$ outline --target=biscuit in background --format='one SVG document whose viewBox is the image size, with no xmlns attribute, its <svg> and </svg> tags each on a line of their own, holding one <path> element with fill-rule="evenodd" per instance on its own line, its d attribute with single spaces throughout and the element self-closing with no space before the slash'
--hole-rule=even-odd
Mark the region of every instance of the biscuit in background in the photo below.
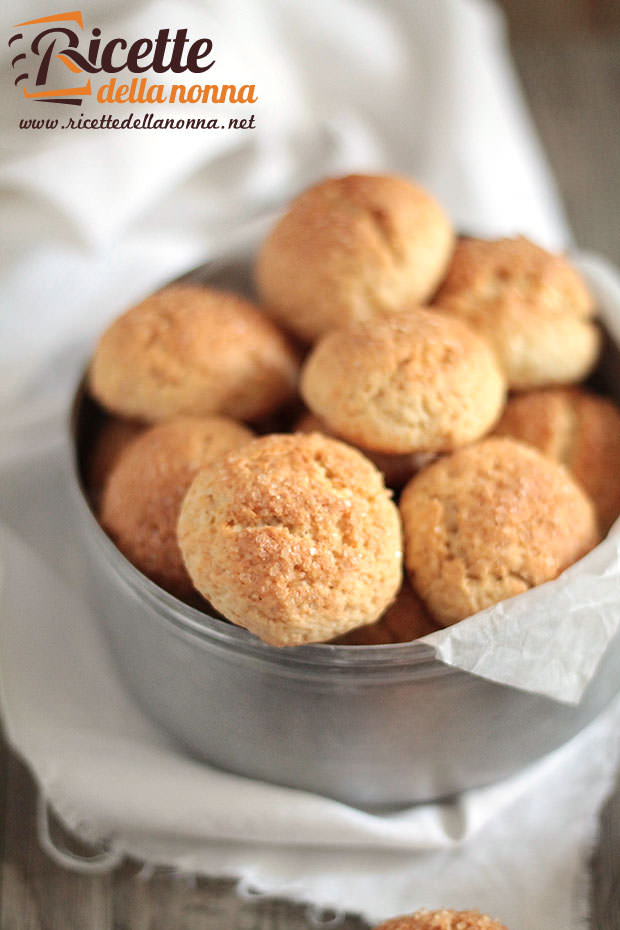
<svg viewBox="0 0 620 930">
<path fill-rule="evenodd" d="M 84 476 L 87 493 L 97 509 L 109 475 L 124 450 L 145 428 L 144 424 L 114 417 L 107 417 L 97 430 L 91 445 L 85 452 L 85 461 Z"/>
<path fill-rule="evenodd" d="M 432 911 L 423 909 L 413 914 L 400 916 L 382 923 L 373 930 L 508 930 L 503 924 L 475 910 L 459 911 L 444 909 L 437 911 Z"/>
<path fill-rule="evenodd" d="M 391 488 L 398 490 L 414 475 L 431 463 L 437 457 L 432 453 L 412 453 L 400 455 L 391 455 L 374 452 L 358 447 L 383 474 L 386 485 Z M 311 412 L 306 412 L 297 422 L 294 427 L 295 432 L 320 432 L 338 438 L 326 425 L 321 419 Z"/>
<path fill-rule="evenodd" d="M 326 641 L 349 630 L 377 619 L 396 596 L 402 580 L 402 538 L 398 512 L 377 468 L 352 447 L 318 433 L 261 436 L 197 474 L 184 500 L 178 524 L 178 537 L 185 565 L 197 589 L 229 620 L 250 630 L 269 644 L 283 646 Z"/>
<path fill-rule="evenodd" d="M 595 505 L 602 534 L 606 533 L 620 513 L 620 408 L 612 401 L 579 388 L 557 388 L 530 392 L 513 396 L 508 402 L 503 415 L 494 431 L 495 435 L 512 437 L 534 446 L 545 455 L 566 466 L 575 478 L 587 492 Z"/>
<path fill-rule="evenodd" d="M 257 288 L 266 309 L 275 319 L 305 342 L 312 342 L 328 330 L 354 320 L 370 320 L 425 301 L 432 295 L 444 274 L 453 248 L 454 236 L 450 221 L 438 203 L 426 192 L 404 177 L 352 175 L 326 180 L 310 188 L 296 198 L 268 236 L 258 256 L 256 267 Z"/>
<path fill-rule="evenodd" d="M 593 504 L 564 468 L 530 447 L 508 438 L 490 438 L 438 460 L 409 482 L 399 500 L 405 539 L 405 563 L 413 587 L 422 598 L 436 621 L 447 626 L 494 604 L 554 578 L 594 547 L 600 539 Z"/>
<path fill-rule="evenodd" d="M 102 335 L 96 348 L 89 372 L 89 390 L 105 409 L 120 416 L 157 423 L 178 415 L 204 416 L 223 415 L 242 420 L 252 420 L 272 413 L 295 397 L 299 361 L 297 351 L 265 314 L 249 301 L 235 294 L 194 285 L 175 285 L 153 294 L 115 320 Z"/>
<path fill-rule="evenodd" d="M 590 372 L 596 362 L 600 341 L 598 330 L 591 320 L 593 313 L 592 300 L 580 276 L 563 256 L 551 254 L 523 237 L 512 239 L 486 240 L 464 237 L 458 241 L 446 276 L 433 302 L 440 311 L 465 321 L 489 340 L 505 373 L 510 389 L 519 390 L 580 381 Z"/>
<path fill-rule="evenodd" d="M 136 437 L 117 460 L 109 475 L 101 500 L 100 517 L 102 525 L 124 555 L 149 578 L 171 593 L 185 600 L 192 598 L 193 586 L 184 566 L 176 537 L 176 523 L 183 498 L 196 472 L 233 448 L 239 447 L 253 438 L 250 430 L 231 420 L 218 417 L 201 418 L 179 417 L 149 428 Z"/>
<path fill-rule="evenodd" d="M 492 428 L 501 414 L 505 397 L 505 380 L 487 342 L 461 321 L 426 309 L 419 308 L 370 322 L 358 322 L 327 333 L 314 347 L 303 365 L 300 383 L 301 393 L 307 405 L 337 435 L 361 448 L 388 454 L 449 451 L 479 438 Z"/>
<path fill-rule="evenodd" d="M 395 600 L 375 623 L 357 628 L 332 641 L 336 645 L 378 645 L 411 642 L 441 628 L 433 621 L 421 600 L 413 590 L 406 577 Z"/>
</svg>

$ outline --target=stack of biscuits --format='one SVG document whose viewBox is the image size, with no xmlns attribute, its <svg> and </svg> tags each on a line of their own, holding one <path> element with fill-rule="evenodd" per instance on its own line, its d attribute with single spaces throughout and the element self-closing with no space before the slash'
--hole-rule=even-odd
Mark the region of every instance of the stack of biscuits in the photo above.
<svg viewBox="0 0 620 930">
<path fill-rule="evenodd" d="M 403 177 L 355 175 L 323 181 L 295 199 L 260 248 L 255 271 L 257 301 L 201 285 L 174 285 L 157 292 L 114 321 L 100 339 L 89 370 L 88 389 L 107 417 L 85 457 L 85 479 L 100 522 L 121 551 L 139 570 L 174 596 L 244 627 L 275 647 L 320 642 L 371 646 L 410 641 L 552 579 L 596 545 L 620 513 L 620 411 L 612 401 L 576 385 L 588 376 L 598 359 L 599 335 L 588 290 L 570 263 L 523 238 L 488 240 L 456 237 L 446 213 L 429 194 Z"/>
</svg>

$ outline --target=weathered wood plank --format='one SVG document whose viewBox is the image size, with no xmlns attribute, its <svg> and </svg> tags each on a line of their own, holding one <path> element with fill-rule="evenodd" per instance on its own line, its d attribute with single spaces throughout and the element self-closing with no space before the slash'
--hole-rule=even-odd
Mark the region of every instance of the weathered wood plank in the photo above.
<svg viewBox="0 0 620 930">
<path fill-rule="evenodd" d="M 67 871 L 51 862 L 39 848 L 36 837 L 35 817 L 36 797 L 32 780 L 24 767 L 13 755 L 9 754 L 6 781 L 3 828 L 5 847 L 1 878 L 0 924 L 3 930 L 60 930 L 61 926 L 69 930 L 111 930 L 111 897 L 112 879 L 108 877 L 87 877 Z"/>
<path fill-rule="evenodd" d="M 553 39 L 571 34 L 583 35 L 588 32 L 601 33 L 620 26 L 620 5 L 617 0 L 546 0 L 542 2 L 534 0 L 497 0 L 498 4 L 505 12 L 513 34 L 530 38 L 544 36 Z"/>
<path fill-rule="evenodd" d="M 544 35 L 556 36 L 587 29 L 590 23 L 589 0 L 544 0 L 544 2 L 532 2 L 532 0 L 499 0 L 499 5 L 505 12 L 513 35 L 526 37 Z"/>
<path fill-rule="evenodd" d="M 598 846 L 592 858 L 591 917 L 592 930 L 620 930 L 620 781 L 619 779 L 614 796 L 609 800 L 601 816 L 601 833 Z"/>
<path fill-rule="evenodd" d="M 202 879 L 190 881 L 158 872 L 146 883 L 135 876 L 124 882 L 118 882 L 116 888 L 114 930 L 168 930 L 173 927 L 177 930 L 307 930 L 312 926 L 306 908 L 285 901 L 260 898 L 245 900 L 237 897 L 234 882 Z M 340 924 L 340 930 L 362 930 L 366 925 L 351 917 Z"/>
<path fill-rule="evenodd" d="M 620 38 L 614 34 L 599 38 L 572 39 L 560 42 L 514 40 L 514 53 L 537 127 L 553 167 L 579 246 L 601 252 L 620 265 L 620 104 Z"/>
<path fill-rule="evenodd" d="M 591 8 L 591 21 L 594 28 L 602 30 L 616 29 L 620 29 L 620 3 L 616 0 L 590 0 Z"/>
</svg>

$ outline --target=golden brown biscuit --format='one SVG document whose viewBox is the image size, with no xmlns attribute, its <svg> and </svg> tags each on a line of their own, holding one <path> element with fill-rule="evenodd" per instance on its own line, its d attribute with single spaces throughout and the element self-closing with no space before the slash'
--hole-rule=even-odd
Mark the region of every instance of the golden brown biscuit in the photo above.
<svg viewBox="0 0 620 930">
<path fill-rule="evenodd" d="M 312 342 L 328 330 L 355 320 L 368 320 L 423 302 L 432 295 L 446 269 L 453 246 L 453 232 L 446 214 L 429 194 L 402 177 L 353 175 L 326 180 L 312 187 L 296 198 L 266 240 L 258 258 L 256 272 L 257 287 L 266 308 L 279 322 L 305 341 Z"/>
<path fill-rule="evenodd" d="M 108 477 L 123 451 L 136 436 L 145 429 L 144 424 L 108 416 L 101 425 L 94 438 L 91 448 L 87 451 L 85 472 L 86 482 L 89 493 L 97 502 L 105 486 Z"/>
<path fill-rule="evenodd" d="M 252 434 L 248 429 L 229 419 L 217 417 L 203 418 L 179 417 L 147 429 L 127 447 L 110 474 L 103 495 L 101 509 L 101 523 L 126 557 L 149 578 L 178 597 L 187 598 L 194 589 L 182 561 L 176 537 L 176 526 L 182 499 L 197 471 L 232 449 L 242 445 L 252 439 Z"/>
<path fill-rule="evenodd" d="M 187 569 L 198 590 L 229 620 L 248 629 L 272 645 L 283 646 L 324 641 L 357 626 L 376 620 L 396 595 L 402 578 L 402 545 L 399 515 L 377 469 L 362 454 L 344 444 L 321 434 L 300 434 L 263 436 L 197 474 L 184 500 L 178 524 L 178 537 Z"/>
<path fill-rule="evenodd" d="M 396 490 L 400 489 L 411 477 L 435 460 L 435 454 L 422 452 L 399 455 L 391 455 L 374 452 L 360 447 L 361 452 L 367 456 L 383 474 L 386 485 Z M 338 438 L 319 417 L 308 411 L 297 422 L 294 429 L 299 432 L 318 432 Z"/>
<path fill-rule="evenodd" d="M 89 374 L 90 390 L 97 400 L 112 413 L 156 423 L 178 415 L 200 416 L 218 414 L 244 420 L 252 420 L 271 412 L 292 398 L 295 394 L 298 365 L 297 353 L 269 319 L 250 302 L 236 295 L 198 286 L 176 285 L 154 294 L 115 320 L 103 334 L 96 349 Z"/>
<path fill-rule="evenodd" d="M 448 625 L 553 578 L 595 546 L 599 540 L 593 504 L 564 468 L 543 456 L 537 450 L 507 438 L 491 438 L 461 450 L 434 463 L 405 486 L 400 502 L 405 538 L 405 562 L 412 584 L 439 624 Z"/>
<path fill-rule="evenodd" d="M 384 922 L 377 926 L 373 930 L 506 930 L 506 926 L 476 910 L 459 911 L 444 909 L 437 911 L 431 911 L 423 909 L 413 914 L 400 916 Z"/>
<path fill-rule="evenodd" d="M 594 501 L 602 533 L 606 533 L 620 513 L 620 409 L 611 400 L 597 396 L 579 388 L 556 388 L 525 393 L 511 398 L 494 432 L 498 435 L 510 436 L 536 447 L 545 455 L 565 465 Z"/>
<path fill-rule="evenodd" d="M 599 333 L 590 320 L 593 310 L 591 299 L 579 275 L 562 256 L 551 254 L 522 237 L 492 241 L 464 237 L 457 243 L 447 275 L 433 303 L 444 312 L 464 320 L 490 341 L 506 375 L 509 387 L 516 390 L 579 381 L 590 371 L 596 360 L 599 347 Z"/>
<path fill-rule="evenodd" d="M 505 383 L 492 352 L 485 341 L 460 321 L 429 310 L 418 308 L 376 321 L 351 324 L 327 334 L 315 345 L 302 370 L 301 393 L 308 406 L 337 434 L 353 444 L 383 453 L 435 452 L 448 451 L 479 438 L 491 428 L 501 413 L 505 394 Z"/>
<path fill-rule="evenodd" d="M 352 630 L 333 641 L 337 645 L 377 645 L 409 642 L 433 632 L 440 628 L 432 619 L 421 600 L 413 590 L 406 577 L 395 601 L 376 622 Z"/>
</svg>

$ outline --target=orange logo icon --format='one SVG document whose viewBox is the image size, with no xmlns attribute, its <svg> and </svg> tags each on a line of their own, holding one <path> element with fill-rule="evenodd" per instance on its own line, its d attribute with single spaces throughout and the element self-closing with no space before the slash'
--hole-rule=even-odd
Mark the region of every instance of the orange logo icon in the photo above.
<svg viewBox="0 0 620 930">
<path fill-rule="evenodd" d="M 67 28 L 66 23 L 76 24 L 83 32 L 84 25 L 81 11 L 71 11 L 46 16 L 16 24 L 15 28 L 24 28 L 51 24 L 46 28 L 35 33 L 26 49 L 35 57 L 36 73 L 33 90 L 29 91 L 25 83 L 23 89 L 24 97 L 42 102 L 51 102 L 78 105 L 82 104 L 83 97 L 91 94 L 91 84 L 90 79 L 76 87 L 76 76 L 83 73 L 85 60 L 76 50 L 79 40 L 79 35 L 74 28 Z M 73 86 L 47 87 L 49 73 L 54 61 L 59 61 L 74 77 L 69 83 Z M 21 69 L 27 67 L 28 55 L 24 52 L 19 52 L 12 60 L 12 67 L 21 71 L 13 81 L 16 86 L 23 81 L 29 81 L 31 77 L 28 71 Z M 20 32 L 14 34 L 9 41 L 9 47 L 21 40 L 26 41 L 24 33 Z M 57 51 L 58 42 L 62 42 L 62 51 Z M 17 65 L 23 61 L 24 65 Z"/>
</svg>

